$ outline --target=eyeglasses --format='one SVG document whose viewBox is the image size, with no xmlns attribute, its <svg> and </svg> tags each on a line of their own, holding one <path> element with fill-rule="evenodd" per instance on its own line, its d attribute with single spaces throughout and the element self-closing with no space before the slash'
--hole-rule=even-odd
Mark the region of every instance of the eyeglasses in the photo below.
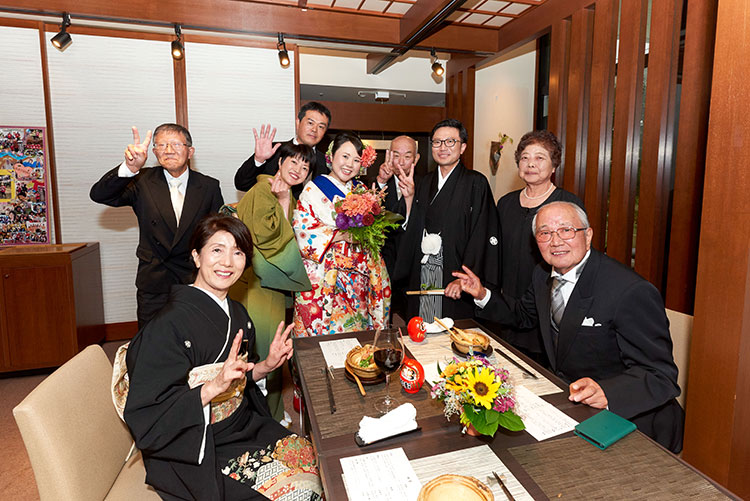
<svg viewBox="0 0 750 501">
<path fill-rule="evenodd" d="M 452 138 L 447 138 L 449 139 L 439 140 L 432 140 L 431 143 L 432 148 L 436 148 L 435 149 L 439 148 L 443 145 L 444 145 L 449 148 L 453 147 L 455 145 L 460 142 L 459 140 Z"/>
<path fill-rule="evenodd" d="M 546 230 L 538 231 L 535 235 L 537 242 L 542 243 L 546 243 L 552 240 L 554 233 L 563 240 L 571 240 L 575 237 L 577 232 L 586 230 L 586 228 L 562 227 L 555 230 Z"/>
<path fill-rule="evenodd" d="M 154 143 L 154 150 L 160 152 L 165 151 L 168 146 L 170 146 L 174 152 L 181 152 L 184 148 L 188 146 L 186 143 L 172 142 L 170 143 Z"/>
</svg>

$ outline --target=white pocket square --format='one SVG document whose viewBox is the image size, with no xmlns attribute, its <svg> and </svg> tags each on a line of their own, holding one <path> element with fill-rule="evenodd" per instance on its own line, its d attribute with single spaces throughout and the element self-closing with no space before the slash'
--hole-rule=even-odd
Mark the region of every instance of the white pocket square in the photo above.
<svg viewBox="0 0 750 501">
<path fill-rule="evenodd" d="M 594 319 L 589 317 L 585 317 L 581 325 L 581 326 L 585 326 L 596 327 L 601 326 L 601 323 L 595 323 Z"/>
</svg>

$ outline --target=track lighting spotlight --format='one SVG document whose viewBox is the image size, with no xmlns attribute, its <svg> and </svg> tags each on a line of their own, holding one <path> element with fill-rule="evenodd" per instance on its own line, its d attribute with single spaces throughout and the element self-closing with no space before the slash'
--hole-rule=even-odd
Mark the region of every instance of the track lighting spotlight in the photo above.
<svg viewBox="0 0 750 501">
<path fill-rule="evenodd" d="M 184 47 L 181 41 L 181 28 L 179 24 L 175 24 L 174 28 L 175 34 L 177 38 L 171 42 L 171 51 L 173 59 L 177 60 L 181 60 L 184 56 Z"/>
<path fill-rule="evenodd" d="M 442 65 L 438 60 L 434 47 L 431 51 L 431 55 L 433 63 L 431 67 L 432 71 L 435 75 L 439 77 L 443 75 L 445 71 Z"/>
<path fill-rule="evenodd" d="M 287 68 L 290 64 L 290 60 L 289 56 L 284 40 L 282 33 L 278 33 L 278 41 L 277 46 L 279 61 L 282 68 Z"/>
<path fill-rule="evenodd" d="M 63 13 L 63 19 L 60 31 L 54 36 L 50 40 L 52 45 L 59 50 L 63 51 L 69 47 L 72 43 L 71 35 L 67 32 L 67 28 L 71 23 L 70 18 L 68 13 Z"/>
</svg>

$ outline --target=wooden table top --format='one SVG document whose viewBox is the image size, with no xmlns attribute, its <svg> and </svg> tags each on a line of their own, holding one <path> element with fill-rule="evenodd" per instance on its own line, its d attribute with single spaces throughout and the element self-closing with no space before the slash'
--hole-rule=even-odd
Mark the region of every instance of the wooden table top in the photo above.
<svg viewBox="0 0 750 501">
<path fill-rule="evenodd" d="M 401 447 L 410 460 L 487 444 L 497 456 L 535 499 L 568 498 L 681 499 L 691 497 L 703 499 L 725 499 L 733 495 L 637 430 L 603 452 L 569 432 L 539 443 L 526 432 L 510 432 L 500 428 L 494 437 L 462 435 L 457 419 L 446 420 L 442 412 L 442 404 L 429 398 L 429 385 L 425 384 L 419 394 L 411 395 L 402 390 L 396 376 L 391 379 L 391 395 L 398 403 L 411 402 L 417 409 L 417 420 L 421 430 L 363 447 L 356 446 L 354 434 L 363 415 L 378 416 L 373 401 L 386 392 L 384 383 L 365 387 L 368 396 L 361 396 L 355 383 L 345 378 L 343 369 L 335 369 L 332 383 L 337 411 L 331 415 L 324 373 L 325 361 L 319 346 L 321 341 L 355 337 L 362 343 L 372 342 L 374 332 L 366 331 L 354 333 L 294 339 L 295 358 L 300 374 L 312 440 L 317 451 L 323 484 L 328 500 L 346 500 L 346 492 L 342 478 L 341 458 Z M 462 328 L 480 327 L 564 391 L 541 397 L 572 418 L 580 422 L 596 414 L 598 410 L 568 401 L 567 384 L 511 347 L 488 329 L 472 320 L 458 320 L 455 325 Z"/>
</svg>

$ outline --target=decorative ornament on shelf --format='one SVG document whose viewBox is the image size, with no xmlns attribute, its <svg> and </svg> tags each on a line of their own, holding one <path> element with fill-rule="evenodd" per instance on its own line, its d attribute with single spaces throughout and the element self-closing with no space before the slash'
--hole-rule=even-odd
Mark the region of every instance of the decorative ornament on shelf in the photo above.
<svg viewBox="0 0 750 501">
<path fill-rule="evenodd" d="M 503 133 L 499 133 L 500 141 L 491 141 L 491 146 L 489 162 L 492 175 L 496 175 L 498 169 L 499 163 L 504 145 L 508 140 L 511 144 L 514 142 L 511 137 Z"/>
<path fill-rule="evenodd" d="M 444 402 L 444 414 L 448 420 L 455 414 L 459 414 L 461 423 L 466 429 L 472 427 L 481 435 L 494 436 L 499 426 L 512 431 L 518 431 L 526 429 L 521 419 L 514 411 L 516 404 L 512 386 L 509 381 L 508 370 L 496 368 L 483 357 L 471 357 L 466 361 L 460 361 L 455 358 L 442 370 L 438 363 L 439 381 L 431 388 L 431 397 Z"/>
</svg>

